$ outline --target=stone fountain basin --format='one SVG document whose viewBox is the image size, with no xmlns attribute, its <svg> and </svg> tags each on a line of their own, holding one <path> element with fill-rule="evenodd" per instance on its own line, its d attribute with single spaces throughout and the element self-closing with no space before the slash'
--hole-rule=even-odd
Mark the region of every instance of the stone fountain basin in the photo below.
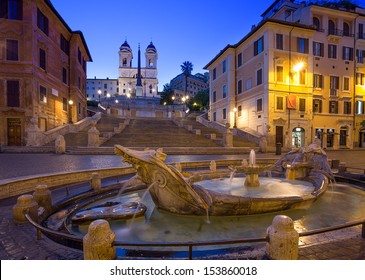
<svg viewBox="0 0 365 280">
<path fill-rule="evenodd" d="M 303 179 L 313 185 L 313 190 L 309 193 L 297 195 L 266 197 L 251 195 L 235 195 L 209 190 L 200 185 L 199 182 L 203 180 L 209 180 L 213 178 L 217 178 L 217 174 L 202 173 L 193 175 L 190 178 L 190 182 L 194 190 L 206 201 L 209 206 L 209 215 L 215 216 L 248 215 L 257 214 L 280 211 L 291 209 L 307 208 L 309 206 L 326 191 L 329 181 L 327 177 L 319 173 L 315 173 Z"/>
</svg>

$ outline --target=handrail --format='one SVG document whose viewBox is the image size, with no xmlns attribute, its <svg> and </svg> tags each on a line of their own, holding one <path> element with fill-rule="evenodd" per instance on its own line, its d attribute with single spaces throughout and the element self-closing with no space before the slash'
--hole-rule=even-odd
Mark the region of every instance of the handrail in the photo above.
<svg viewBox="0 0 365 280">
<path fill-rule="evenodd" d="M 138 246 L 149 247 L 189 247 L 189 259 L 192 259 L 193 247 L 206 246 L 216 245 L 239 244 L 248 243 L 265 242 L 269 242 L 268 236 L 265 237 L 228 240 L 200 241 L 198 242 L 176 242 L 162 243 L 158 242 L 152 243 L 131 243 L 118 241 L 114 241 L 112 245 L 115 246 L 140 247 Z M 65 239 L 68 239 L 78 243 L 83 243 L 83 239 L 77 236 L 70 234 L 64 233 L 44 227 L 39 224 L 32 219 L 27 211 L 24 214 L 28 222 L 37 229 L 37 235 L 40 240 L 40 232 L 41 232 Z M 365 218 L 353 221 L 338 225 L 299 233 L 300 237 L 308 236 L 342 229 L 359 225 L 362 224 L 362 238 L 365 238 Z"/>
</svg>

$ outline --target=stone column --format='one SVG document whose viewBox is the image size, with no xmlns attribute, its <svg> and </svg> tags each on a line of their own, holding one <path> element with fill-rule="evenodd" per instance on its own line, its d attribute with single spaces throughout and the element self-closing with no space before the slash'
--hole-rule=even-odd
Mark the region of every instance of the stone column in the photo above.
<svg viewBox="0 0 365 280">
<path fill-rule="evenodd" d="M 267 230 L 267 234 L 269 239 L 266 245 L 266 253 L 270 259 L 279 260 L 294 260 L 298 258 L 298 250 L 299 234 L 294 228 L 294 224 L 291 218 L 287 216 L 283 215 L 279 215 L 274 217 L 272 224 Z"/>
<path fill-rule="evenodd" d="M 115 237 L 115 233 L 110 229 L 110 225 L 107 221 L 102 219 L 99 219 L 94 221 L 89 225 L 88 232 L 83 239 L 83 244 L 84 260 L 112 260 L 116 258 L 116 250 L 113 244 Z"/>
<path fill-rule="evenodd" d="M 35 189 L 33 196 L 34 200 L 38 203 L 39 206 L 43 207 L 46 211 L 48 213 L 50 213 L 52 210 L 52 202 L 51 191 L 49 190 L 47 185 L 43 184 L 42 185 L 38 185 Z"/>
<path fill-rule="evenodd" d="M 210 163 L 210 171 L 212 172 L 216 172 L 216 163 L 213 159 Z"/>
<path fill-rule="evenodd" d="M 232 132 L 230 128 L 230 124 L 228 122 L 226 125 L 226 132 L 225 132 L 223 137 L 224 137 L 223 141 L 224 145 L 224 147 L 233 147 L 233 136 Z"/>
<path fill-rule="evenodd" d="M 94 172 L 90 175 L 92 176 L 90 182 L 91 188 L 95 191 L 100 191 L 101 189 L 101 178 L 98 172 Z"/>
<path fill-rule="evenodd" d="M 55 153 L 58 154 L 64 154 L 66 150 L 66 143 L 63 135 L 58 135 L 55 141 Z"/>
<path fill-rule="evenodd" d="M 44 135 L 43 133 L 38 126 L 38 118 L 34 117 L 30 120 L 31 123 L 28 128 L 26 128 L 27 137 L 27 141 L 26 145 L 29 146 L 40 146 L 44 144 Z"/>
<path fill-rule="evenodd" d="M 33 196 L 29 194 L 24 194 L 26 195 L 22 195 L 17 198 L 17 203 L 14 205 L 12 210 L 13 214 L 13 219 L 15 223 L 23 223 L 27 222 L 27 219 L 25 218 L 24 211 L 27 210 L 29 211 L 29 214 L 34 221 L 38 222 L 38 205 L 36 201 L 34 200 Z"/>
<path fill-rule="evenodd" d="M 92 126 L 93 127 L 88 130 L 88 147 L 98 147 L 100 145 L 100 141 L 99 137 L 100 133 L 96 128 L 95 125 L 97 124 L 93 123 Z"/>
</svg>

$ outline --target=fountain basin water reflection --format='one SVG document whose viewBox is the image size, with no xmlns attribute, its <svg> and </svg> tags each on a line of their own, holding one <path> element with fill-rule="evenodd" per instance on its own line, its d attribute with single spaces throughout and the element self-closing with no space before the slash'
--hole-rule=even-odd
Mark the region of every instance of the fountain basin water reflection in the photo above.
<svg viewBox="0 0 365 280">
<path fill-rule="evenodd" d="M 307 209 L 294 209 L 283 211 L 256 215 L 234 216 L 227 216 L 223 217 L 215 216 L 210 217 L 210 223 L 207 223 L 205 216 L 179 215 L 155 209 L 150 215 L 149 219 L 142 217 L 135 219 L 132 226 L 130 225 L 131 221 L 127 220 L 110 221 L 111 228 L 116 234 L 116 240 L 127 242 L 139 242 L 143 243 L 164 242 L 190 242 L 239 239 L 265 236 L 267 227 L 271 224 L 273 218 L 278 214 L 287 215 L 293 219 L 295 228 L 298 232 L 309 230 L 319 229 L 325 227 L 338 225 L 353 220 L 363 218 L 365 214 L 365 196 L 364 191 L 350 186 L 346 184 L 336 184 L 332 188 L 327 190 L 326 195 L 321 197 Z M 85 235 L 89 224 L 79 225 L 75 225 L 69 224 L 68 227 L 72 233 Z M 142 197 L 143 193 L 142 191 L 129 195 L 129 199 L 135 200 L 136 197 Z M 116 197 L 115 200 L 125 199 L 122 197 Z"/>
<path fill-rule="evenodd" d="M 288 180 L 284 178 L 260 178 L 260 187 L 258 188 L 246 187 L 242 186 L 242 178 L 238 177 L 233 178 L 226 178 L 210 180 L 204 180 L 199 182 L 198 184 L 203 187 L 210 190 L 237 196 L 269 198 L 279 197 L 302 196 L 307 194 L 311 194 L 315 188 L 311 183 L 303 181 L 295 180 Z"/>
</svg>

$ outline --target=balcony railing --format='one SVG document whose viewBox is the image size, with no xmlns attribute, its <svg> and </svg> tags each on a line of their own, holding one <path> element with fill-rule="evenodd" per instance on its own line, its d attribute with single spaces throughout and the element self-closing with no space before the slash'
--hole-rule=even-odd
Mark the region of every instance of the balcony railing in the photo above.
<svg viewBox="0 0 365 280">
<path fill-rule="evenodd" d="M 354 37 L 354 34 L 353 34 L 349 32 L 338 29 L 328 29 L 328 36 L 334 35 L 333 36 L 350 37 Z"/>
</svg>

